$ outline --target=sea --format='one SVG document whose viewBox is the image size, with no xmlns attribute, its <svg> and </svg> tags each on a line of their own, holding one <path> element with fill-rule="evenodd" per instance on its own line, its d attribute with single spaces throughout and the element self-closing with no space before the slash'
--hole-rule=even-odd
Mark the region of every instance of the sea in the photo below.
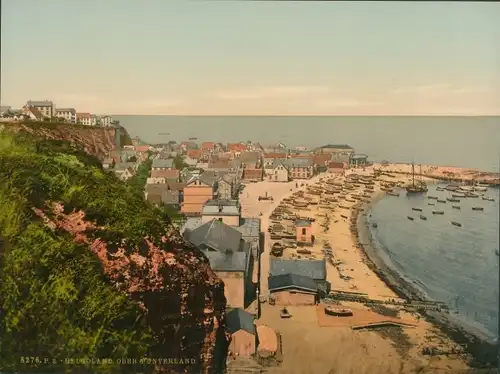
<svg viewBox="0 0 500 374">
<path fill-rule="evenodd" d="M 283 143 L 290 147 L 312 147 L 327 144 L 349 144 L 359 153 L 368 155 L 369 160 L 453 166 L 479 169 L 486 172 L 500 172 L 500 117 L 466 117 L 376 116 L 351 117 L 221 116 L 115 116 L 131 135 L 152 143 L 165 143 L 172 140 L 179 142 L 195 137 L 199 141 L 257 141 L 264 145 Z M 484 195 L 495 198 L 494 202 L 476 198 L 463 199 L 460 203 L 441 204 L 427 198 L 428 194 L 445 198 L 450 192 L 436 190 L 437 184 L 430 184 L 427 195 L 407 197 L 403 192 L 399 197 L 387 196 L 372 206 L 370 221 L 378 223 L 372 234 L 380 250 L 386 254 L 394 267 L 432 299 L 448 303 L 453 314 L 464 323 L 482 331 L 493 339 L 497 339 L 498 305 L 500 263 L 495 251 L 500 249 L 499 235 L 500 189 L 491 187 Z M 433 215 L 431 210 L 444 210 L 444 215 Z M 471 210 L 475 205 L 484 207 L 483 211 Z M 462 227 L 452 226 L 451 221 L 461 222 Z M 414 207 L 422 208 L 423 213 L 412 211 Z M 451 208 L 453 204 L 461 205 L 461 210 Z M 427 217 L 426 221 L 419 219 L 420 213 Z M 406 216 L 415 216 L 412 222 Z M 429 202 L 437 204 L 430 207 Z"/>
</svg>

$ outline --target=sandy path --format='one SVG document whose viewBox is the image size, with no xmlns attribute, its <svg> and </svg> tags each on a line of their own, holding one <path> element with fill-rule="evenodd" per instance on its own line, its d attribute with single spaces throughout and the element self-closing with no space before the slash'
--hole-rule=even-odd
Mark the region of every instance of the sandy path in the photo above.
<svg viewBox="0 0 500 374">
<path fill-rule="evenodd" d="M 270 252 L 271 242 L 268 230 L 270 220 L 269 217 L 274 209 L 280 204 L 281 200 L 289 196 L 299 190 L 304 190 L 307 186 L 316 182 L 325 175 L 320 174 L 309 180 L 299 180 L 285 183 L 264 181 L 257 183 L 248 183 L 240 196 L 240 201 L 242 208 L 242 217 L 258 217 L 262 212 L 261 221 L 261 231 L 265 234 L 264 247 L 260 262 L 261 271 L 260 278 L 260 295 L 267 296 L 268 292 L 268 278 L 270 263 Z M 258 201 L 258 196 L 264 196 L 267 191 L 268 196 L 273 197 L 273 201 L 266 200 Z M 257 281 L 258 274 L 254 274 L 254 281 Z M 298 182 L 299 188 L 295 187 Z M 303 182 L 304 186 L 300 186 Z"/>
</svg>

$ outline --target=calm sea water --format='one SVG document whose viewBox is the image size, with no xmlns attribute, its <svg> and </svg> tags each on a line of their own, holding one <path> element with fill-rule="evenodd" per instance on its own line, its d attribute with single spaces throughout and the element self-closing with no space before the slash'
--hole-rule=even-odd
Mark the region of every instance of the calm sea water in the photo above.
<svg viewBox="0 0 500 374">
<path fill-rule="evenodd" d="M 375 204 L 369 213 L 371 222 L 377 222 L 377 228 L 372 228 L 373 237 L 390 258 L 394 266 L 432 299 L 447 302 L 460 319 L 490 334 L 493 338 L 497 336 L 497 331 L 499 259 L 495 253 L 495 249 L 499 248 L 499 203 L 500 193 L 498 188 L 491 188 L 484 195 L 494 197 L 495 203 L 477 198 L 461 199 L 460 203 L 438 203 L 434 200 L 429 200 L 426 195 L 409 197 L 402 191 L 399 197 L 387 196 Z M 452 196 L 449 191 L 436 191 L 436 185 L 430 185 L 428 195 L 444 198 Z M 483 206 L 485 211 L 472 211 L 473 206 Z M 445 215 L 434 215 L 431 210 L 443 210 Z M 461 222 L 462 227 L 452 226 L 451 221 Z M 413 207 L 422 208 L 423 212 L 412 211 Z M 427 216 L 427 221 L 419 219 L 420 214 Z M 453 204 L 462 206 L 460 210 L 452 208 Z M 407 216 L 415 217 L 413 222 Z M 429 207 L 428 202 L 436 204 Z"/>
<path fill-rule="evenodd" d="M 358 153 L 367 153 L 373 161 L 387 160 L 404 162 L 429 163 L 478 168 L 487 171 L 498 171 L 500 152 L 500 117 L 326 117 L 299 117 L 205 116 L 115 116 L 132 136 L 138 136 L 149 142 L 166 142 L 170 140 L 182 141 L 194 136 L 203 141 L 258 141 L 264 144 L 282 142 L 290 146 L 316 146 L 328 143 L 342 144 L 346 143 L 354 147 Z M 161 133 L 170 133 L 170 135 L 158 135 Z"/>
<path fill-rule="evenodd" d="M 500 117 L 252 117 L 115 116 L 131 135 L 150 142 L 182 141 L 194 136 L 200 141 L 256 141 L 266 144 L 282 142 L 290 146 L 315 146 L 328 143 L 349 144 L 359 153 L 365 153 L 374 161 L 387 159 L 396 162 L 412 162 L 478 168 L 485 171 L 499 172 L 500 166 Z M 456 310 L 459 316 L 468 322 L 480 326 L 496 336 L 498 288 L 498 258 L 494 252 L 499 246 L 499 189 L 490 189 L 487 194 L 496 198 L 494 203 L 477 199 L 464 199 L 461 211 L 452 209 L 451 203 L 428 206 L 427 196 L 407 198 L 404 193 L 399 197 L 385 197 L 372 208 L 372 218 L 378 225 L 373 234 L 390 257 L 395 266 L 410 279 L 417 282 L 431 298 L 447 302 Z M 412 214 L 411 207 L 422 207 L 429 220 L 421 221 L 418 214 Z M 432 215 L 431 208 L 445 210 L 444 216 Z M 431 185 L 429 195 L 446 196 L 447 192 L 434 191 Z M 484 205 L 484 212 L 472 211 L 472 205 Z M 452 219 L 464 225 L 460 228 L 451 225 Z M 408 214 L 416 217 L 414 221 L 407 220 Z"/>
</svg>

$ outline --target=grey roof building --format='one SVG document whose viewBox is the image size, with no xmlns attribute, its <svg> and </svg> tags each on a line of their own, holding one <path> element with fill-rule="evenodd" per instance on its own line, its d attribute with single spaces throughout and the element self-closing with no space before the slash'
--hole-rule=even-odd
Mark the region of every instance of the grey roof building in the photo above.
<svg viewBox="0 0 500 374">
<path fill-rule="evenodd" d="M 288 273 L 288 274 L 277 275 L 269 277 L 268 281 L 269 291 L 275 291 L 284 290 L 292 288 L 294 289 L 298 289 L 309 292 L 316 292 L 318 287 L 316 282 L 310 277 L 296 274 L 292 274 Z"/>
<path fill-rule="evenodd" d="M 294 274 L 304 276 L 311 278 L 316 281 L 326 281 L 326 264 L 325 260 L 292 260 L 276 259 L 272 258 L 271 261 L 271 265 L 270 270 L 271 276 L 274 276 L 288 274 Z"/>
<path fill-rule="evenodd" d="M 114 169 L 118 171 L 123 171 L 128 168 L 130 168 L 135 169 L 135 165 L 137 165 L 133 162 L 122 162 L 115 164 L 115 165 Z"/>
<path fill-rule="evenodd" d="M 203 250 L 209 250 L 223 252 L 242 252 L 250 246 L 243 241 L 241 233 L 233 227 L 229 226 L 218 220 L 214 219 L 190 231 L 186 230 L 184 232 L 185 238 L 191 242 L 194 245 Z"/>
<path fill-rule="evenodd" d="M 230 252 L 226 253 L 206 251 L 203 251 L 209 260 L 212 270 L 219 272 L 245 272 L 249 267 L 249 262 L 251 258 L 249 255 L 249 249 L 247 249 L 243 252 L 238 252 L 234 253 Z"/>
<path fill-rule="evenodd" d="M 244 330 L 254 335 L 257 333 L 253 315 L 240 308 L 234 308 L 230 312 L 226 314 L 226 324 L 229 331 L 232 334 L 240 330 Z"/>
<path fill-rule="evenodd" d="M 309 158 L 302 158 L 299 157 L 295 158 L 290 158 L 286 160 L 286 163 L 289 168 L 292 167 L 309 167 L 313 166 L 313 163 L 311 159 Z"/>
<path fill-rule="evenodd" d="M 217 216 L 217 215 L 230 216 L 239 216 L 241 212 L 241 207 L 238 201 L 234 200 L 223 200 L 214 199 L 207 201 L 204 206 L 202 211 L 202 215 Z"/>
<path fill-rule="evenodd" d="M 174 166 L 174 160 L 172 159 L 154 159 L 152 165 L 153 168 L 173 168 Z"/>
</svg>

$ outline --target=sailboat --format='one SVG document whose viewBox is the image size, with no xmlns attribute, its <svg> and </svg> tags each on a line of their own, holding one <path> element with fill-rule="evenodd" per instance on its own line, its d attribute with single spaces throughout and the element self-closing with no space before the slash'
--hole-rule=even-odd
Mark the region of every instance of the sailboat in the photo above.
<svg viewBox="0 0 500 374">
<path fill-rule="evenodd" d="M 428 190 L 427 186 L 425 182 L 421 180 L 417 181 L 415 181 L 415 170 L 414 163 L 412 163 L 412 184 L 408 185 L 406 188 L 407 194 L 411 194 L 426 193 Z"/>
</svg>

